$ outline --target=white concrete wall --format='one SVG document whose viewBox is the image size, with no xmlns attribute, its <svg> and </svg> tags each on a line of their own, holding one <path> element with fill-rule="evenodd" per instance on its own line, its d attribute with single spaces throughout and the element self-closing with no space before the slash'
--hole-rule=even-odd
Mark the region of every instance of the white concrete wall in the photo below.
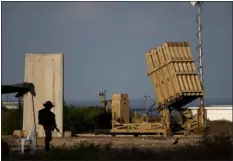
<svg viewBox="0 0 233 161">
<path fill-rule="evenodd" d="M 53 103 L 55 107 L 53 112 L 55 113 L 58 127 L 62 133 L 63 129 L 63 73 L 63 68 L 64 68 L 63 64 L 64 58 L 63 54 L 25 54 L 25 82 L 32 82 L 35 86 L 36 96 L 34 100 L 35 107 L 36 121 L 37 126 L 38 124 L 38 111 L 43 108 L 43 103 L 49 100 Z M 32 98 L 30 94 L 28 94 L 24 97 L 23 128 L 25 130 L 30 130 L 33 125 L 33 113 Z M 44 136 L 44 132 L 41 126 L 38 127 L 39 136 Z"/>
<path fill-rule="evenodd" d="M 229 106 L 215 106 L 205 107 L 205 108 L 207 112 L 207 118 L 210 120 L 220 120 L 224 119 L 230 121 L 232 121 L 232 109 L 233 109 L 231 105 Z M 190 107 L 188 108 L 192 110 L 193 115 L 196 115 L 197 113 L 197 109 L 200 107 Z"/>
</svg>

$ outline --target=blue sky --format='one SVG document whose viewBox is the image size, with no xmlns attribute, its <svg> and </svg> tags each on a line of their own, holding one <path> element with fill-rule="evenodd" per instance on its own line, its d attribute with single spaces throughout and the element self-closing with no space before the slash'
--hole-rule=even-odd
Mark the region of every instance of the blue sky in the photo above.
<svg viewBox="0 0 233 161">
<path fill-rule="evenodd" d="M 141 98 L 146 94 L 154 97 L 154 93 L 151 81 L 147 75 L 147 66 L 144 55 L 147 50 L 151 48 L 156 47 L 166 41 L 190 41 L 194 57 L 197 58 L 196 46 L 197 42 L 196 37 L 197 25 L 195 20 L 197 9 L 193 7 L 187 2 L 2 2 L 2 84 L 11 84 L 24 81 L 24 54 L 32 52 L 35 53 L 64 53 L 65 61 L 65 75 L 64 89 L 65 100 L 94 100 L 98 99 L 97 92 L 106 89 L 109 96 L 113 93 L 117 92 L 128 93 L 130 98 L 136 99 Z M 232 6 L 231 2 L 205 2 L 202 15 L 203 29 L 204 76 L 205 93 L 207 98 L 232 98 Z"/>
</svg>

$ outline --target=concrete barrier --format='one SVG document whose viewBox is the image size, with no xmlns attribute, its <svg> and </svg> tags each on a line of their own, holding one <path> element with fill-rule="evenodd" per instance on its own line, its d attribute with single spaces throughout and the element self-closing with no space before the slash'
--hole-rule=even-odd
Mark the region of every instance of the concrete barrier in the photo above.
<svg viewBox="0 0 233 161">
<path fill-rule="evenodd" d="M 64 137 L 71 137 L 72 135 L 71 131 L 65 131 L 64 133 Z"/>
<path fill-rule="evenodd" d="M 25 137 L 26 138 L 27 137 L 29 132 L 27 131 L 29 130 L 14 130 L 13 132 L 13 136 L 20 137 Z"/>
</svg>

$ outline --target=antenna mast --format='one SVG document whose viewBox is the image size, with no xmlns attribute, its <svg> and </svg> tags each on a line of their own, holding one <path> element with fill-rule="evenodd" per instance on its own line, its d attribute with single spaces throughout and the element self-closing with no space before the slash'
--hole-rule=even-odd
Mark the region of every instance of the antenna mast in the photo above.
<svg viewBox="0 0 233 161">
<path fill-rule="evenodd" d="M 196 21 L 198 25 L 198 30 L 196 34 L 198 40 L 198 44 L 197 48 L 196 48 L 199 54 L 199 58 L 198 56 L 197 61 L 199 64 L 198 71 L 199 69 L 200 84 L 201 82 L 202 89 L 204 92 L 204 81 L 203 74 L 204 76 L 203 67 L 203 53 L 202 46 L 203 42 L 202 37 L 202 28 L 201 21 L 202 3 L 204 2 L 196 1 L 195 2 L 191 2 L 191 3 L 193 6 L 197 6 L 198 11 L 197 12 Z M 206 124 L 206 113 L 204 107 L 204 93 L 203 95 L 200 99 L 199 117 L 198 121 L 199 123 L 199 125 L 204 125 L 205 128 Z"/>
</svg>

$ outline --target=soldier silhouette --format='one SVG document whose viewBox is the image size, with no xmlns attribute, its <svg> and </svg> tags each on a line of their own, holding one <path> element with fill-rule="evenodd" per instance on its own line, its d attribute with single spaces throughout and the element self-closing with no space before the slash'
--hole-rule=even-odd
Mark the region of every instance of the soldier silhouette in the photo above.
<svg viewBox="0 0 233 161">
<path fill-rule="evenodd" d="M 55 118 L 55 114 L 52 112 L 51 111 L 51 110 L 54 106 L 51 101 L 48 101 L 42 105 L 45 107 L 38 112 L 38 116 L 39 124 L 43 126 L 45 133 L 45 140 L 44 142 L 45 146 L 45 150 L 47 153 L 50 149 L 50 142 L 52 139 L 52 130 L 53 132 L 55 128 L 58 132 L 60 132 L 58 128 L 57 127 Z"/>
</svg>

